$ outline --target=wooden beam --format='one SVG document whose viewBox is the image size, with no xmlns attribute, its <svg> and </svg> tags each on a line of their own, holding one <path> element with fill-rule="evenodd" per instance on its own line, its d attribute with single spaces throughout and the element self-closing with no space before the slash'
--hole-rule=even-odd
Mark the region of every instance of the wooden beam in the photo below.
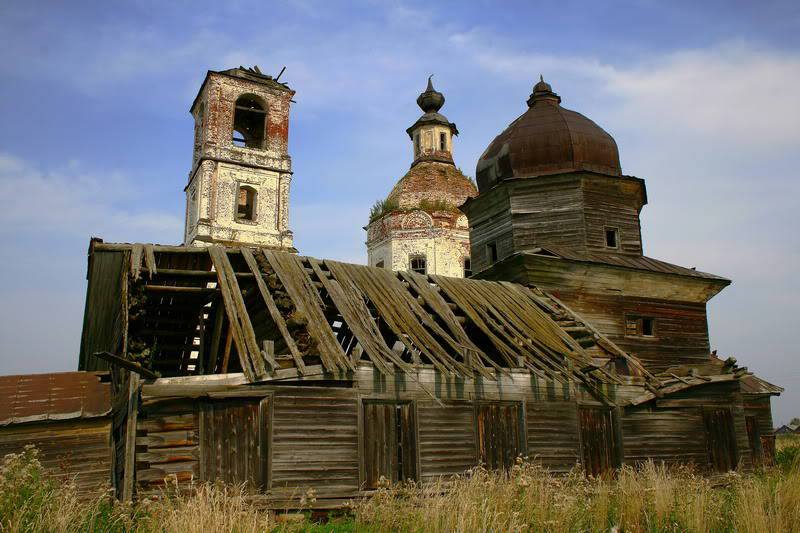
<svg viewBox="0 0 800 533">
<path fill-rule="evenodd" d="M 138 407 L 140 388 L 140 378 L 138 373 L 131 373 L 129 379 L 129 384 L 127 414 L 124 454 L 124 471 L 122 493 L 122 501 L 127 502 L 132 500 L 134 490 L 135 468 L 135 444 L 138 414 Z"/>
<path fill-rule="evenodd" d="M 145 285 L 144 290 L 148 292 L 163 293 L 180 293 L 196 295 L 208 295 L 216 293 L 219 289 L 215 288 L 195 287 L 165 286 L 157 285 Z"/>
<path fill-rule="evenodd" d="M 102 352 L 95 352 L 93 355 L 98 358 L 142 376 L 147 379 L 155 379 L 160 377 L 161 375 L 144 367 L 140 364 L 131 360 L 125 359 L 116 355 L 104 351 Z"/>
<path fill-rule="evenodd" d="M 272 319 L 276 325 L 289 349 L 291 355 L 298 370 L 301 374 L 305 374 L 305 365 L 301 353 L 289 331 L 287 325 L 276 304 L 263 278 L 259 267 L 251 251 L 246 248 L 241 248 L 241 252 L 256 281 L 257 286 Z"/>
</svg>

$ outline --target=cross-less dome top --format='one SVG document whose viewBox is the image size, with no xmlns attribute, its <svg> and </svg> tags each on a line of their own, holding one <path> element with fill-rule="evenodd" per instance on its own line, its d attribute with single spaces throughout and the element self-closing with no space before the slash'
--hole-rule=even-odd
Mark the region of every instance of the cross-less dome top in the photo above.
<svg viewBox="0 0 800 533">
<path fill-rule="evenodd" d="M 593 171 L 617 176 L 621 175 L 618 149 L 615 140 L 594 122 L 581 114 L 561 107 L 561 99 L 541 77 L 528 101 L 529 109 L 512 123 L 492 141 L 479 160 L 476 171 L 478 188 L 485 191 L 499 181 L 511 177 L 529 177 L 578 170 Z"/>
</svg>

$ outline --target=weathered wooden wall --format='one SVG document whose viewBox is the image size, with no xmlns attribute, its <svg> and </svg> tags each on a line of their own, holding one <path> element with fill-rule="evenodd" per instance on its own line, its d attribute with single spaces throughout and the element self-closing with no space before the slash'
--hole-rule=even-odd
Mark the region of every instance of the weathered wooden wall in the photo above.
<svg viewBox="0 0 800 533">
<path fill-rule="evenodd" d="M 59 479 L 72 478 L 82 496 L 90 497 L 95 495 L 95 490 L 108 488 L 111 484 L 112 458 L 112 449 L 110 439 L 110 422 L 107 418 L 49 421 L 0 427 L 0 458 L 7 454 L 23 452 L 25 446 L 31 444 L 39 450 L 39 459 L 46 471 Z"/>
<path fill-rule="evenodd" d="M 518 445 L 517 452 L 557 472 L 565 472 L 586 461 L 586 430 L 578 412 L 594 413 L 603 425 L 605 438 L 593 443 L 592 457 L 606 457 L 594 466 L 636 464 L 649 458 L 669 463 L 692 462 L 703 468 L 709 466 L 709 450 L 703 422 L 703 408 L 730 407 L 740 463 L 747 470 L 751 464 L 743 407 L 736 382 L 698 387 L 637 407 L 615 410 L 604 406 L 576 387 L 532 377 L 528 372 L 515 371 L 497 381 L 445 378 L 431 370 L 387 380 L 370 366 L 361 365 L 356 381 L 287 386 L 277 383 L 245 385 L 186 388 L 187 395 L 211 396 L 177 401 L 165 398 L 180 392 L 180 384 L 150 385 L 144 387 L 137 439 L 137 478 L 144 491 L 157 489 L 166 475 L 175 474 L 180 480 L 220 478 L 239 483 L 256 479 L 247 472 L 258 472 L 270 506 L 281 508 L 297 504 L 297 500 L 313 488 L 318 508 L 339 507 L 350 498 L 366 494 L 376 484 L 379 469 L 403 459 L 405 475 L 427 483 L 462 473 L 479 463 L 481 457 L 508 464 L 506 451 Z M 606 389 L 608 396 L 620 401 L 642 394 L 642 386 L 628 385 Z M 243 410 L 240 417 L 216 414 L 224 404 Z M 208 474 L 221 469 L 212 462 L 224 463 L 233 477 Z M 382 451 L 366 440 L 371 434 L 387 448 Z M 414 431 L 413 442 L 397 432 Z M 383 425 L 376 424 L 375 417 L 380 415 Z M 175 378 L 189 384 L 190 378 Z M 226 452 L 236 459 L 221 457 Z"/>
<path fill-rule="evenodd" d="M 609 294 L 600 294 L 572 291 L 558 291 L 558 298 L 579 314 L 621 348 L 635 356 L 651 371 L 661 371 L 671 366 L 686 364 L 702 364 L 707 362 L 710 349 L 705 303 L 678 302 L 658 299 Z M 626 329 L 626 319 L 635 317 L 649 317 L 655 320 L 655 335 L 651 337 L 631 335 Z"/>
<path fill-rule="evenodd" d="M 657 462 L 663 461 L 668 464 L 685 463 L 692 463 L 699 466 L 705 465 L 709 459 L 705 441 L 702 413 L 701 408 L 667 409 L 659 409 L 649 405 L 627 409 L 622 419 L 622 429 L 626 463 L 637 464 L 651 459 Z"/>
</svg>

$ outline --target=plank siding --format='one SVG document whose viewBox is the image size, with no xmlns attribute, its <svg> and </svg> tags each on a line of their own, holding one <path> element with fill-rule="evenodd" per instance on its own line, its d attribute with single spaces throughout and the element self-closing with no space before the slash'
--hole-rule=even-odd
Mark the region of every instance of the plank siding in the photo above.
<svg viewBox="0 0 800 533">
<path fill-rule="evenodd" d="M 352 390 L 317 390 L 282 391 L 274 396 L 272 431 L 271 492 L 276 498 L 299 498 L 310 488 L 314 489 L 319 499 L 349 497 L 357 494 L 359 487 L 358 403 Z"/>
<path fill-rule="evenodd" d="M 140 411 L 137 423 L 135 476 L 139 494 L 145 494 L 159 491 L 165 485 L 167 478 L 175 479 L 181 483 L 201 478 L 199 465 L 200 455 L 199 420 L 198 416 L 199 406 L 197 402 L 165 402 L 159 405 L 148 406 Z"/>
<path fill-rule="evenodd" d="M 703 434 L 704 429 L 701 408 L 671 409 L 653 409 L 646 406 L 627 410 L 622 418 L 623 439 L 626 463 L 635 465 L 651 459 L 657 463 L 663 462 L 667 464 L 690 463 L 703 467 L 707 464 L 707 449 Z"/>
<path fill-rule="evenodd" d="M 110 419 L 94 419 L 36 423 L 0 427 L 0 457 L 13 453 L 21 453 L 26 445 L 34 445 L 39 452 L 39 459 L 46 472 L 59 480 L 70 479 L 74 480 L 80 497 L 89 498 L 96 496 L 96 491 L 108 488 L 112 481 L 112 448 L 110 440 L 111 424 Z"/>
<path fill-rule="evenodd" d="M 606 252 L 612 251 L 625 254 L 641 255 L 642 251 L 641 233 L 638 206 L 640 193 L 638 185 L 614 179 L 585 177 L 582 181 L 583 210 L 585 221 L 586 250 Z M 615 251 L 608 248 L 605 241 L 605 227 L 612 227 L 618 230 L 619 246 Z"/>
<path fill-rule="evenodd" d="M 568 401 L 530 401 L 526 403 L 527 453 L 529 458 L 540 463 L 545 467 L 554 472 L 566 472 L 572 469 L 576 464 L 580 464 L 580 444 L 577 403 Z"/>
<path fill-rule="evenodd" d="M 420 401 L 417 405 L 418 419 L 421 481 L 428 482 L 461 474 L 478 464 L 476 452 L 477 448 L 474 417 L 474 406 L 472 402 L 457 402 L 447 403 L 444 407 L 432 401 L 424 402 Z"/>
</svg>

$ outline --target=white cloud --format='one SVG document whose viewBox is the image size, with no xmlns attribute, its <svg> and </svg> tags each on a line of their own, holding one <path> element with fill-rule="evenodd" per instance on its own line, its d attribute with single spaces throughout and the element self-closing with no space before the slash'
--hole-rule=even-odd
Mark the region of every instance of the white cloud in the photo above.
<svg viewBox="0 0 800 533">
<path fill-rule="evenodd" d="M 28 234 L 88 239 L 88 235 L 98 235 L 110 240 L 126 241 L 175 242 L 182 236 L 182 219 L 179 213 L 165 213 L 145 209 L 142 196 L 124 176 L 114 172 L 102 175 L 82 171 L 78 163 L 73 162 L 61 171 L 44 172 L 27 162 L 9 155 L 0 154 L 0 197 L 6 201 L 0 213 L 0 231 L 21 238 Z"/>
</svg>

